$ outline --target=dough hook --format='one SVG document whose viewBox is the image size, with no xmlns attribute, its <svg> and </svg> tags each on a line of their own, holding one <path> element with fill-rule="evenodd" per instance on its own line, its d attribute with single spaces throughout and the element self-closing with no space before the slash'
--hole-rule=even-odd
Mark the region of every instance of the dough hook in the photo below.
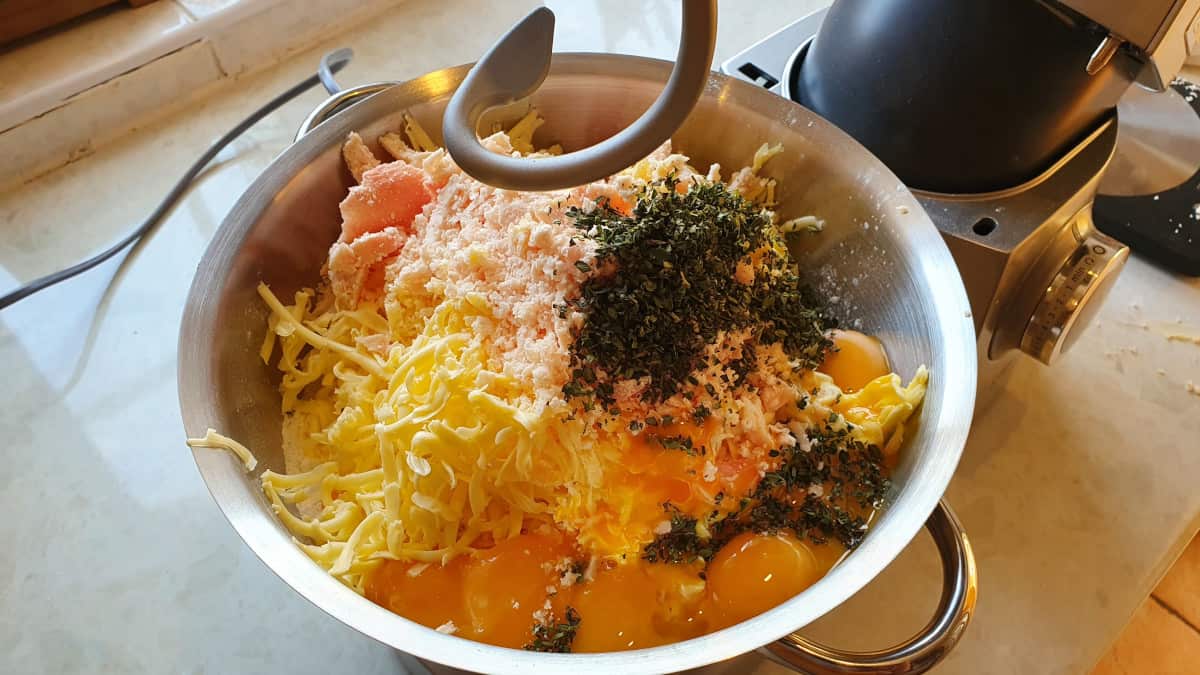
<svg viewBox="0 0 1200 675">
<path fill-rule="evenodd" d="M 535 9 L 499 40 L 474 66 L 449 102 L 443 121 L 443 138 L 447 151 L 464 171 L 484 183 L 505 189 L 539 191 L 560 189 L 588 183 L 613 174 L 641 160 L 670 137 L 688 116 L 704 89 L 712 63 L 716 33 L 717 0 L 682 0 L 682 26 L 680 43 L 672 73 L 661 95 L 637 120 L 617 134 L 593 146 L 554 157 L 523 158 L 500 155 L 481 146 L 477 133 L 478 121 L 487 110 L 531 95 L 548 76 L 552 56 L 554 13 L 546 7 Z"/>
</svg>

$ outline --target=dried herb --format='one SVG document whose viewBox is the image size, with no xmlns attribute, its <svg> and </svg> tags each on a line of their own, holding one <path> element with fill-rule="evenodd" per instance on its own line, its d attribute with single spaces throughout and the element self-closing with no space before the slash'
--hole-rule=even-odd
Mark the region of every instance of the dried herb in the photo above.
<svg viewBox="0 0 1200 675">
<path fill-rule="evenodd" d="M 877 447 L 855 439 L 850 425 L 840 423 L 835 414 L 822 425 L 807 430 L 807 450 L 800 445 L 774 451 L 772 455 L 785 457 L 779 468 L 765 474 L 753 491 L 730 512 L 714 511 L 700 529 L 698 519 L 683 514 L 671 503 L 663 506 L 671 516 L 671 531 L 658 536 L 643 549 L 643 559 L 652 562 L 690 562 L 698 559 L 707 560 L 731 539 L 744 532 L 769 533 L 789 531 L 816 544 L 837 540 L 848 549 L 856 548 L 867 532 L 867 521 L 858 514 L 882 507 L 891 484 L 885 474 L 882 454 Z M 710 534 L 706 539 L 697 533 L 702 530 Z"/>
<path fill-rule="evenodd" d="M 707 561 L 714 552 L 708 539 L 702 538 L 697 531 L 698 519 L 683 514 L 672 504 L 664 503 L 664 508 L 670 515 L 670 531 L 657 536 L 652 542 L 644 547 L 641 557 L 648 562 L 679 563 L 689 563 L 698 560 Z"/>
<path fill-rule="evenodd" d="M 602 271 L 585 279 L 578 295 L 566 303 L 585 318 L 576 330 L 572 347 L 573 377 L 563 391 L 568 398 L 595 398 L 608 408 L 613 390 L 601 384 L 627 379 L 649 378 L 643 398 L 656 403 L 697 382 L 692 373 L 699 369 L 706 348 L 723 331 L 750 328 L 753 342 L 765 344 L 781 343 L 788 355 L 805 367 L 816 367 L 830 345 L 823 332 L 833 323 L 821 315 L 802 283 L 770 214 L 719 183 L 697 182 L 681 193 L 674 177 L 648 184 L 639 194 L 631 215 L 626 216 L 601 199 L 592 210 L 573 209 L 567 212 L 580 232 L 597 243 L 595 262 L 579 267 Z M 756 366 L 751 348 L 732 366 L 738 383 Z M 737 279 L 738 268 L 749 265 L 751 253 L 755 258 L 753 280 Z"/>
<path fill-rule="evenodd" d="M 569 572 L 575 575 L 576 583 L 582 583 L 584 575 L 588 565 L 587 560 L 574 560 L 570 565 L 568 569 Z"/>
<path fill-rule="evenodd" d="M 702 447 L 698 448 L 694 446 L 694 442 L 689 436 L 683 435 L 666 436 L 652 435 L 649 438 L 663 447 L 667 449 L 681 450 L 689 455 L 704 454 L 706 450 Z"/>
<path fill-rule="evenodd" d="M 565 621 L 560 623 L 541 623 L 535 624 L 532 630 L 533 640 L 524 646 L 525 650 L 532 651 L 558 653 L 569 653 L 581 621 L 579 614 L 573 607 L 567 606 L 565 613 Z"/>
</svg>

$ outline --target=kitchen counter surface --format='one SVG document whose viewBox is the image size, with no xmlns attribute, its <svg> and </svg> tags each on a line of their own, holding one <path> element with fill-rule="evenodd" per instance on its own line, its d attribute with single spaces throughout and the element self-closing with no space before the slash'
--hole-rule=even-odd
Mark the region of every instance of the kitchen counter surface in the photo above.
<svg viewBox="0 0 1200 675">
<path fill-rule="evenodd" d="M 8 384 L 0 396 L 0 430 L 5 468 L 0 474 L 0 535 L 8 544 L 0 559 L 0 672 L 320 672 L 393 673 L 419 669 L 411 660 L 338 624 L 289 590 L 245 548 L 209 498 L 183 440 L 175 384 L 177 324 L 195 263 L 237 195 L 287 142 L 322 94 L 313 91 L 264 121 L 224 152 L 155 236 L 120 266 L 115 261 L 0 313 L 0 357 Z M 1200 397 L 1185 390 L 1188 381 L 1200 384 L 1200 344 L 1166 339 L 1169 334 L 1200 335 L 1200 282 L 1169 275 L 1134 256 L 1095 325 L 1063 361 L 1050 369 L 1021 358 L 991 387 L 948 497 L 973 538 L 981 582 L 977 617 L 940 673 L 1082 673 L 1090 669 L 1200 524 Z M 365 26 L 237 83 L 47 176 L 0 196 L 0 290 L 62 267 L 118 238 L 144 216 L 195 156 L 213 139 L 270 96 L 311 73 L 322 51 L 351 45 L 358 56 L 339 78 L 348 83 L 405 78 L 473 59 L 535 3 L 409 0 Z M 921 536 L 880 579 L 806 633 L 848 647 L 878 647 L 919 627 L 936 603 L 940 580 L 931 543 Z M 677 2 L 550 2 L 559 15 L 557 48 L 618 51 L 670 58 L 675 51 Z M 824 2 L 722 3 L 717 62 Z M 712 669 L 723 672 L 782 673 L 782 669 L 751 655 Z"/>
</svg>

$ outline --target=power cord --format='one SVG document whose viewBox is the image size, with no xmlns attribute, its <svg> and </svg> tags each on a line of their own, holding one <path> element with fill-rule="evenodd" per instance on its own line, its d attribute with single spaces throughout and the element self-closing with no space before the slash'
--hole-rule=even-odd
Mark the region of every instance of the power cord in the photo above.
<svg viewBox="0 0 1200 675">
<path fill-rule="evenodd" d="M 201 171 L 215 158 L 220 151 L 266 116 L 310 89 L 322 83 L 332 94 L 337 92 L 337 85 L 332 76 L 350 62 L 354 54 L 348 49 L 340 49 L 324 55 L 317 73 L 307 78 L 276 97 L 252 113 L 211 145 L 187 170 L 158 205 L 142 223 L 125 237 L 102 252 L 69 267 L 31 281 L 0 297 L 0 311 L 32 295 L 96 267 L 150 234 L 161 222 L 181 198 Z"/>
</svg>

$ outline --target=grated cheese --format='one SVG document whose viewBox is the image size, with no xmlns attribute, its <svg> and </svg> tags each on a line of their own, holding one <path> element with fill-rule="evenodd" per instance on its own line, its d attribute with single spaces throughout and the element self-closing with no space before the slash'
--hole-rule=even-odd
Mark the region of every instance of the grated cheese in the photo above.
<svg viewBox="0 0 1200 675">
<path fill-rule="evenodd" d="M 368 327 L 348 311 L 331 308 L 313 317 L 306 308 L 285 307 L 265 285 L 259 289 L 279 326 L 290 330 L 279 338 L 284 412 L 290 416 L 330 421 L 322 430 L 292 441 L 305 445 L 307 456 L 339 456 L 341 461 L 321 463 L 305 473 L 285 476 L 268 471 L 262 477 L 263 488 L 276 512 L 293 533 L 311 540 L 300 545 L 318 564 L 361 593 L 365 574 L 383 559 L 392 558 L 438 563 L 472 550 L 471 544 L 485 532 L 497 541 L 519 534 L 529 520 L 550 522 L 556 506 L 565 518 L 590 508 L 586 492 L 562 493 L 562 485 L 589 486 L 588 465 L 598 460 L 582 445 L 582 422 L 535 414 L 510 403 L 512 380 L 488 368 L 485 349 L 468 328 L 479 308 L 466 300 L 442 303 L 410 345 L 394 345 L 383 364 L 359 350 L 353 339 Z M 299 502 L 316 498 L 320 513 L 307 520 L 294 514 Z M 318 383 L 329 393 L 302 401 L 300 390 Z M 314 408 L 309 405 L 328 396 L 329 400 Z M 303 354 L 296 341 L 312 347 Z M 295 316 L 309 316 L 304 325 Z M 367 468 L 357 473 L 344 469 Z"/>
<path fill-rule="evenodd" d="M 245 446 L 233 439 L 218 433 L 213 429 L 209 428 L 203 438 L 190 438 L 186 440 L 188 446 L 194 448 L 201 447 L 226 450 L 235 455 L 243 464 L 247 472 L 254 470 L 257 465 L 257 460 Z"/>
</svg>

